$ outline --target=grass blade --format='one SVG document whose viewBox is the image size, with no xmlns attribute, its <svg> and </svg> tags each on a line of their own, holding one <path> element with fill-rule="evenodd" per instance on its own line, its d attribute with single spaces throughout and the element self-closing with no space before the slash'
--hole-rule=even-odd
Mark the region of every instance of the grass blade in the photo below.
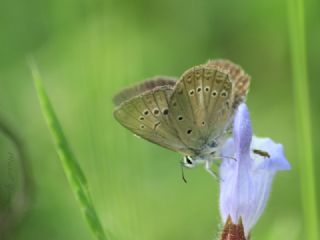
<svg viewBox="0 0 320 240">
<path fill-rule="evenodd" d="M 304 215 L 303 221 L 305 225 L 304 227 L 306 236 L 303 238 L 309 240 L 314 240 L 319 239 L 318 227 L 316 193 L 316 181 L 314 171 L 311 121 L 310 112 L 309 92 L 308 87 L 307 61 L 306 52 L 305 33 L 304 0 L 287 0 L 289 15 L 289 26 L 291 50 L 292 72 L 294 90 L 296 118 L 297 124 L 297 132 L 299 143 L 298 147 L 300 163 L 299 167 L 301 170 L 301 177 L 300 175 L 302 200 Z"/>
<path fill-rule="evenodd" d="M 62 166 L 66 175 L 70 185 L 80 205 L 80 207 L 85 218 L 96 238 L 100 240 L 104 240 L 111 239 L 110 237 L 107 238 L 96 212 L 91 198 L 88 189 L 87 181 L 83 172 L 74 155 L 71 150 L 58 119 L 55 114 L 54 110 L 45 91 L 39 72 L 35 64 L 31 62 L 30 66 L 31 68 L 34 83 L 38 96 L 43 115 L 46 120 L 47 124 L 52 136 L 55 143 L 57 153 L 61 161 Z"/>
</svg>

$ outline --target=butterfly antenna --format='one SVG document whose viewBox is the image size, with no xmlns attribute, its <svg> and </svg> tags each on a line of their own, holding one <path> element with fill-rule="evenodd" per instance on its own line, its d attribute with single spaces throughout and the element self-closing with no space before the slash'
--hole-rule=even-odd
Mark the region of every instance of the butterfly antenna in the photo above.
<svg viewBox="0 0 320 240">
<path fill-rule="evenodd" d="M 220 158 L 233 159 L 231 160 L 237 161 L 237 159 L 233 157 L 227 156 L 220 156 Z"/>
<path fill-rule="evenodd" d="M 237 161 L 237 159 L 233 157 L 227 156 L 215 156 L 211 159 L 231 159 L 235 161 Z"/>
<path fill-rule="evenodd" d="M 187 183 L 187 181 L 184 174 L 184 169 L 183 164 L 181 161 L 181 166 L 182 178 L 185 183 Z"/>
</svg>

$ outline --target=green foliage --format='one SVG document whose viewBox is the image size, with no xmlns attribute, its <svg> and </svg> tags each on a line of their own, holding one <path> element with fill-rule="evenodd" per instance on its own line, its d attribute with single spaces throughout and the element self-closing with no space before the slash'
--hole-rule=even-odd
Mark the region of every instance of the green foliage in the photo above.
<svg viewBox="0 0 320 240">
<path fill-rule="evenodd" d="M 304 226 L 306 234 L 305 239 L 313 240 L 314 239 L 319 239 L 319 231 L 318 233 L 319 223 L 317 214 L 316 185 L 315 170 L 315 165 L 313 162 L 314 155 L 312 137 L 311 116 L 310 111 L 311 111 L 309 90 L 307 62 L 306 43 L 305 35 L 306 35 L 305 27 L 304 4 L 304 0 L 288 0 L 288 4 L 291 50 L 292 73 L 295 101 L 295 110 L 297 126 L 297 134 L 298 142 L 302 142 L 304 144 L 299 144 L 299 149 L 300 168 L 301 174 L 300 178 L 301 184 L 301 195 L 304 213 Z"/>
<path fill-rule="evenodd" d="M 34 63 L 30 64 L 35 85 L 42 111 L 47 123 L 49 129 L 56 146 L 56 150 L 58 154 L 61 161 L 62 166 L 67 177 L 69 181 L 71 187 L 80 205 L 80 207 L 86 220 L 97 239 L 101 240 L 105 240 L 107 239 L 97 214 L 92 200 L 90 196 L 86 178 L 70 147 L 64 134 L 61 126 L 52 106 L 46 93 L 39 73 Z"/>
</svg>

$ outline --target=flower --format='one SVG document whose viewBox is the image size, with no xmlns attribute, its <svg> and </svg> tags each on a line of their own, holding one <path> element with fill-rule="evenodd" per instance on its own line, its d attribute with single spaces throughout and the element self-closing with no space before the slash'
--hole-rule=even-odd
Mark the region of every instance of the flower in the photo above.
<svg viewBox="0 0 320 240">
<path fill-rule="evenodd" d="M 252 228 L 256 223 L 263 212 L 267 202 L 271 188 L 273 178 L 276 172 L 280 170 L 290 170 L 290 165 L 284 155 L 283 145 L 275 142 L 268 138 L 264 138 L 252 137 L 252 129 L 248 110 L 246 105 L 243 102 L 238 108 L 234 118 L 233 133 L 233 138 L 228 139 L 221 149 L 221 155 L 224 159 L 220 167 L 220 211 L 223 222 L 226 223 L 229 217 L 231 217 L 232 222 L 236 223 L 241 219 L 244 229 L 245 235 L 248 237 Z"/>
</svg>

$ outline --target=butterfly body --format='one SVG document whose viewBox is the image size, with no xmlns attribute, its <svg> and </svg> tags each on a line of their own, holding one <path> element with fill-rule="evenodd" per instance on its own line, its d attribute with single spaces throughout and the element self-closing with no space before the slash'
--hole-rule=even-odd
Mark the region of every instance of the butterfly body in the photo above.
<svg viewBox="0 0 320 240">
<path fill-rule="evenodd" d="M 178 152 L 186 156 L 191 156 L 187 160 L 196 164 L 203 162 L 210 162 L 215 158 L 215 154 L 219 149 L 232 127 L 232 121 L 235 109 L 244 100 L 247 93 L 250 81 L 250 77 L 238 66 L 226 60 L 216 60 L 188 69 L 178 80 L 168 77 L 156 77 L 130 88 L 124 90 L 114 97 L 114 101 L 116 104 L 114 115 L 117 121 L 135 134 L 149 141 L 157 144 L 171 150 Z"/>
</svg>

